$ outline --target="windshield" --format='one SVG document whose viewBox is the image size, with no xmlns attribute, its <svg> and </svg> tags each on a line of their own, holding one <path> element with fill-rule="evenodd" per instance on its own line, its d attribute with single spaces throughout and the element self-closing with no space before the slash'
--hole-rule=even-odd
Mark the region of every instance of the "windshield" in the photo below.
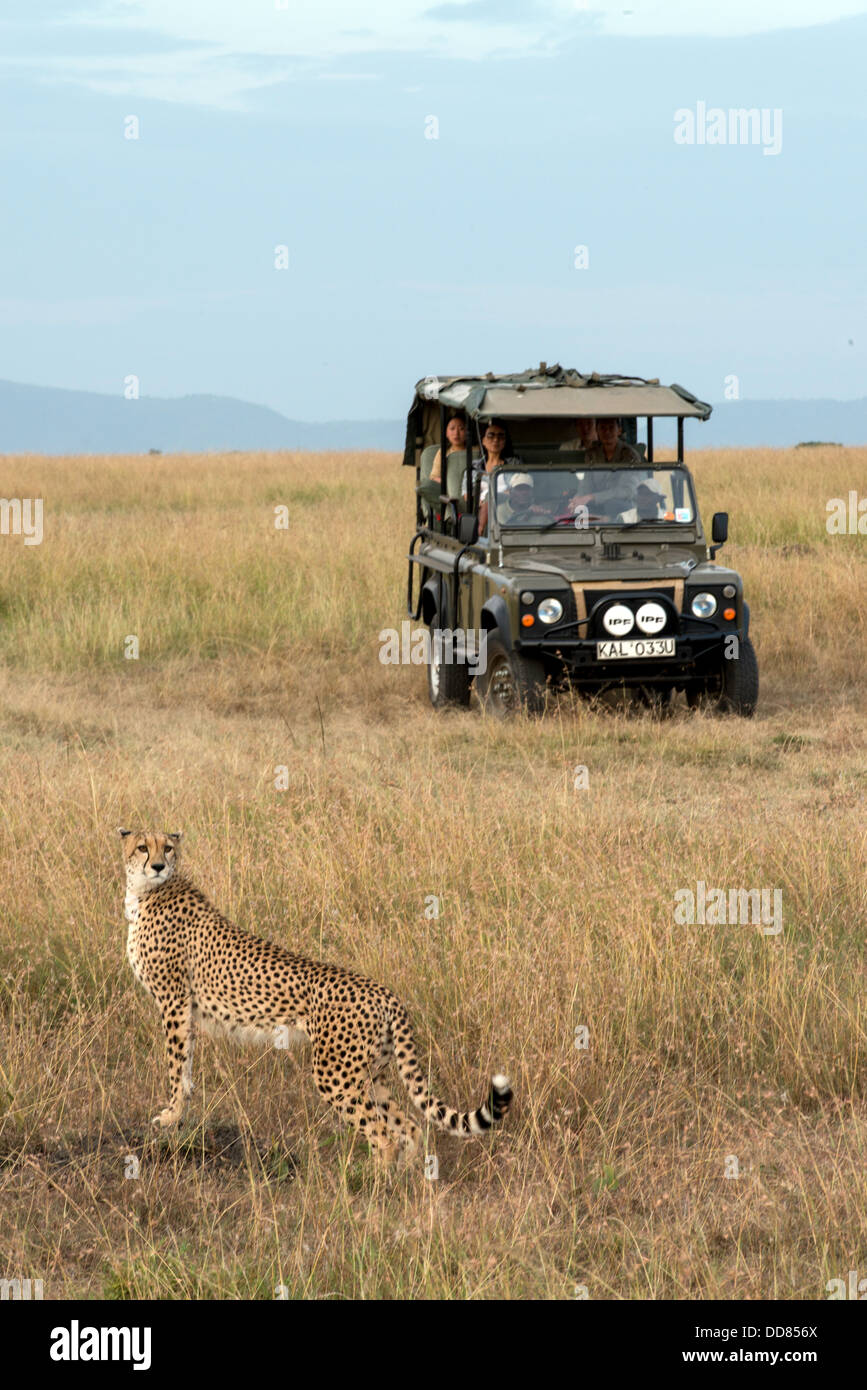
<svg viewBox="0 0 867 1390">
<path fill-rule="evenodd" d="M 678 466 L 571 469 L 526 467 L 505 469 L 497 474 L 496 515 L 500 527 L 546 529 L 573 527 L 579 529 L 600 525 L 651 525 L 663 528 L 695 523 L 696 515 L 689 474 Z"/>
</svg>

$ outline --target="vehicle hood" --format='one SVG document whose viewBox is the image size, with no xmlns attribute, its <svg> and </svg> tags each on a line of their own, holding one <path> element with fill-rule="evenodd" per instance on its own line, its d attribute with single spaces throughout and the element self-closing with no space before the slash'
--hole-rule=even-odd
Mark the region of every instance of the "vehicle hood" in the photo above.
<svg viewBox="0 0 867 1390">
<path fill-rule="evenodd" d="M 640 559 L 627 554 L 615 559 L 596 554 L 589 559 L 575 559 L 565 555 L 547 556 L 528 555 L 510 556 L 500 572 L 505 575 L 514 573 L 516 579 L 522 580 L 528 575 L 559 577 L 569 585 L 590 581 L 595 582 L 606 579 L 649 583 L 697 578 L 704 574 L 709 581 L 724 582 L 733 572 L 710 561 L 698 559 L 681 547 L 661 552 L 657 550 L 644 552 Z"/>
</svg>

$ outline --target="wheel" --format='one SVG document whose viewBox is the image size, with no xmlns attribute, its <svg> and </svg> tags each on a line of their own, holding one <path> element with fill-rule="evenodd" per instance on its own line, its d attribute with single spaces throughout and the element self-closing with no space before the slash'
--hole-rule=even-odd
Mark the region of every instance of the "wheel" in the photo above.
<svg viewBox="0 0 867 1390">
<path fill-rule="evenodd" d="M 495 717 L 504 718 L 522 710 L 528 713 L 536 713 L 543 707 L 546 690 L 546 676 L 542 662 L 526 658 L 515 652 L 509 652 L 498 637 L 489 635 L 487 640 L 486 669 L 476 680 L 477 690 L 484 709 Z"/>
<path fill-rule="evenodd" d="M 735 713 L 748 718 L 754 714 L 758 698 L 759 680 L 757 658 L 751 642 L 748 638 L 741 642 L 738 658 L 723 659 L 719 673 L 712 677 L 702 686 L 687 687 L 686 696 L 688 706 L 693 709 L 704 709 L 716 713 Z"/>
<path fill-rule="evenodd" d="M 757 658 L 752 644 L 749 638 L 745 638 L 739 642 L 738 658 L 724 659 L 722 665 L 722 689 L 719 700 L 719 709 L 723 712 L 735 713 L 744 717 L 750 717 L 754 714 L 758 699 L 759 689 L 759 676 Z"/>
<path fill-rule="evenodd" d="M 430 658 L 427 669 L 429 698 L 433 707 L 439 709 L 455 706 L 468 706 L 470 701 L 470 670 L 465 660 L 459 663 L 449 659 L 455 656 L 454 651 L 448 651 L 446 642 L 434 640 L 439 629 L 439 615 L 435 611 L 429 627 L 430 639 Z"/>
</svg>

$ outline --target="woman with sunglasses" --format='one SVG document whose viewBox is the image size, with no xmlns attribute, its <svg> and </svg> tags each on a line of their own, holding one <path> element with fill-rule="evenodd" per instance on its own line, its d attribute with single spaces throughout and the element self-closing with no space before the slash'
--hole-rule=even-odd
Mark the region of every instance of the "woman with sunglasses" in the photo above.
<svg viewBox="0 0 867 1390">
<path fill-rule="evenodd" d="M 521 460 L 514 455 L 512 443 L 506 424 L 501 420 L 493 419 L 488 422 L 482 437 L 482 459 L 478 460 L 477 469 L 482 473 L 479 489 L 479 535 L 483 534 L 487 531 L 489 475 L 498 466 L 521 467 Z"/>
</svg>

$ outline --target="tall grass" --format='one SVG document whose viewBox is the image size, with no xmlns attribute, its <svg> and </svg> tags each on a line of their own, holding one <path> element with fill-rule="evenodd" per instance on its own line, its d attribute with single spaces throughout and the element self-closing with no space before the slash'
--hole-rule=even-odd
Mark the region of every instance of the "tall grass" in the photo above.
<svg viewBox="0 0 867 1390">
<path fill-rule="evenodd" d="M 864 450 L 700 454 L 693 460 L 703 511 L 730 510 L 732 541 L 719 557 L 744 571 L 762 672 L 763 700 L 754 722 L 680 713 L 670 722 L 593 711 L 565 698 L 544 719 L 497 726 L 475 711 L 438 717 L 427 706 L 422 671 L 380 665 L 378 633 L 401 620 L 412 481 L 390 456 L 233 455 L 192 458 L 6 461 L 3 494 L 45 497 L 44 545 L 0 537 L 0 1247 L 4 1277 L 43 1277 L 46 1296 L 474 1298 L 823 1297 L 825 1281 L 867 1261 L 867 1103 L 865 1099 L 864 538 L 828 536 L 824 504 L 864 478 Z M 165 1102 L 165 1071 L 156 1015 L 126 966 L 117 823 L 183 829 L 187 865 L 222 910 L 245 927 L 384 980 L 406 1001 L 437 1088 L 450 1102 L 476 1103 L 492 1070 L 509 1070 L 518 1101 L 502 1133 L 489 1145 L 428 1136 L 440 1176 L 426 1181 L 422 1165 L 387 1184 L 316 1099 L 304 1055 L 239 1051 L 205 1040 L 197 1051 L 197 1089 L 186 1134 L 165 1142 L 150 1138 L 147 1121 Z M 678 926 L 674 893 L 701 880 L 710 886 L 781 889 L 784 931 L 775 937 L 748 926 Z M 286 503 L 290 528 L 274 529 L 274 507 Z M 124 659 L 127 636 L 139 637 L 139 660 Z M 575 789 L 575 766 L 588 767 L 589 789 Z"/>
</svg>

